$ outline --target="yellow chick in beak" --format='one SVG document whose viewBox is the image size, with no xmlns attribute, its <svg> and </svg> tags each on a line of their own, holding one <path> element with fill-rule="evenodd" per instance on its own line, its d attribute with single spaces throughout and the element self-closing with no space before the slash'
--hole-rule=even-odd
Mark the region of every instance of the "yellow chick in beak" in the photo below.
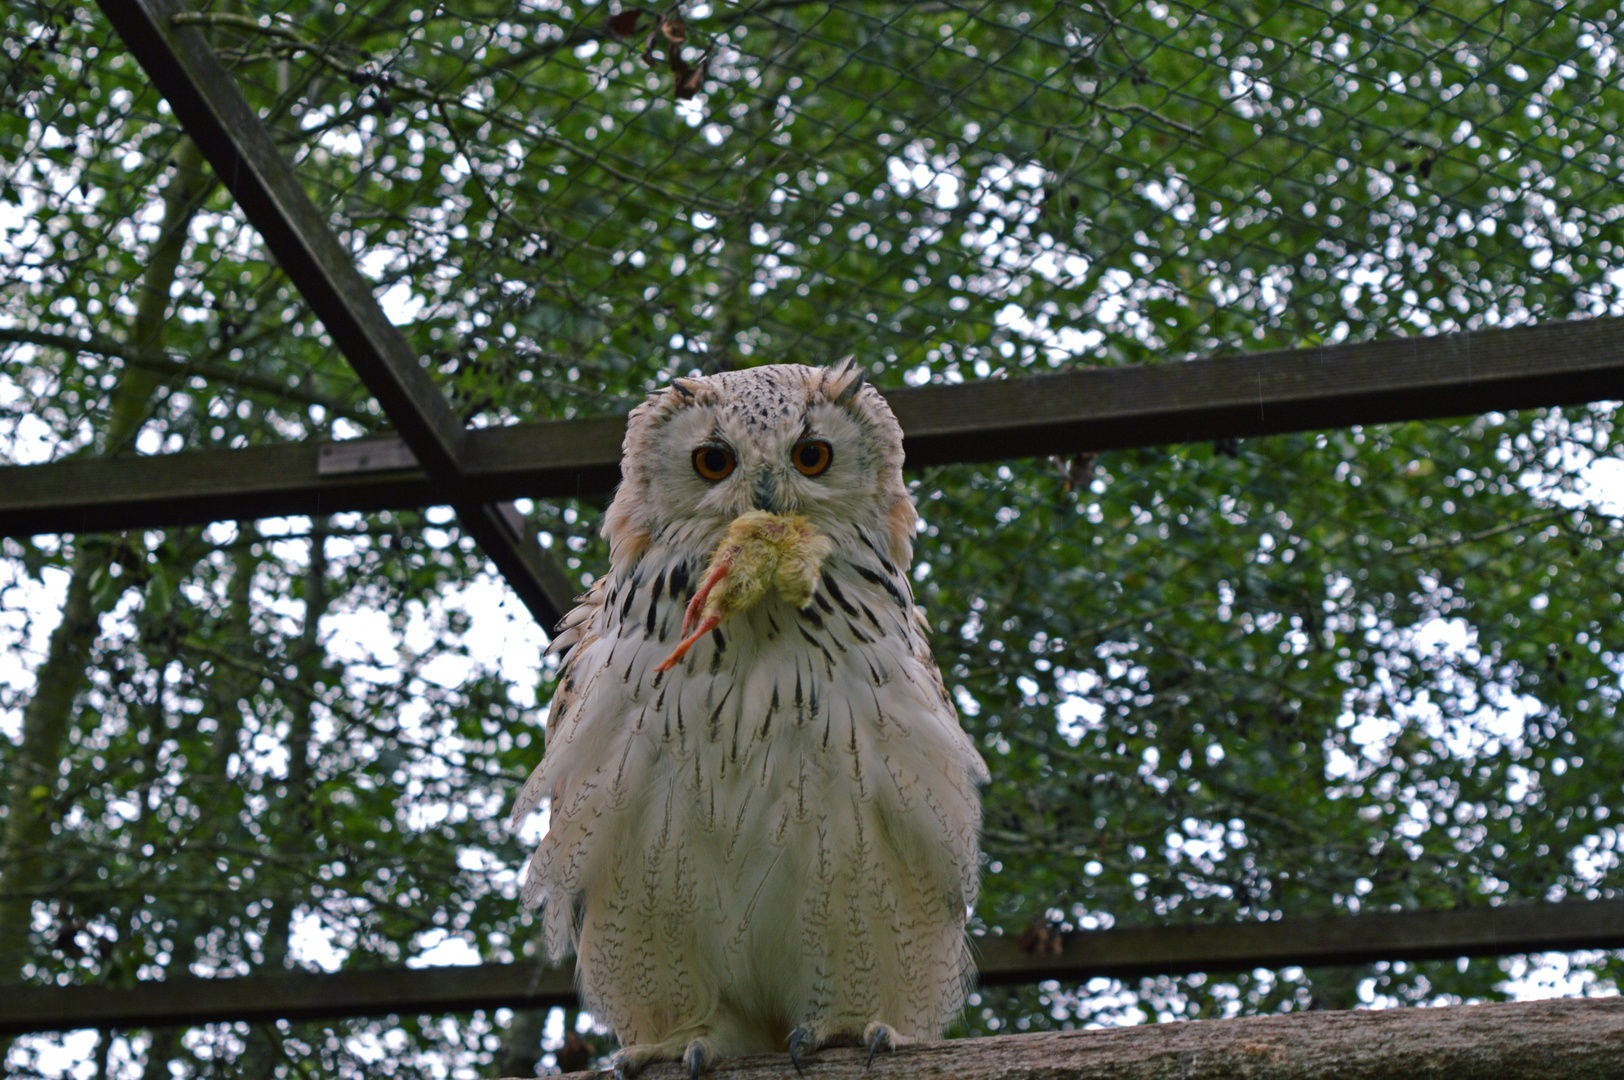
<svg viewBox="0 0 1624 1080">
<path fill-rule="evenodd" d="M 686 609 L 682 628 L 683 640 L 655 670 L 662 673 L 677 665 L 698 640 L 735 614 L 752 608 L 775 585 L 784 599 L 798 609 L 810 604 L 824 560 L 832 550 L 832 541 L 816 532 L 804 515 L 750 511 L 735 519 L 713 554 L 703 582 Z"/>
</svg>

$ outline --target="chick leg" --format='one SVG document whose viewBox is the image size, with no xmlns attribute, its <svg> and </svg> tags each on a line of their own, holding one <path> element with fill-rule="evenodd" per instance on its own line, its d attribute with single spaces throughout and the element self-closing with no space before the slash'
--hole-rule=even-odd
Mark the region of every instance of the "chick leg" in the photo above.
<svg viewBox="0 0 1624 1080">
<path fill-rule="evenodd" d="M 712 614 L 704 619 L 690 636 L 681 641 L 670 655 L 654 669 L 657 673 L 663 673 L 668 671 L 682 660 L 691 648 L 706 634 L 718 626 L 724 620 L 720 614 Z"/>
<path fill-rule="evenodd" d="M 682 631 L 684 636 L 671 654 L 654 669 L 658 673 L 667 672 L 684 658 L 693 645 L 722 622 L 726 616 L 722 610 L 714 610 L 708 615 L 704 613 L 715 589 L 724 582 L 737 554 L 736 548 L 718 554 L 705 580 L 697 591 L 685 610 Z"/>
<path fill-rule="evenodd" d="M 692 636 L 692 628 L 702 621 L 702 616 L 713 590 L 724 580 L 731 569 L 738 552 L 737 548 L 730 548 L 718 554 L 713 561 L 706 578 L 685 609 L 682 631 L 685 638 Z"/>
</svg>

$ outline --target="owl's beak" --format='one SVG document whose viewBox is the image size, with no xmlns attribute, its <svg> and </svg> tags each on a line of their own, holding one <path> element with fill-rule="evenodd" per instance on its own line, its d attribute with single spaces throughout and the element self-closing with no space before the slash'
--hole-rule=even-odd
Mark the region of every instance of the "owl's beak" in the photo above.
<svg viewBox="0 0 1624 1080">
<path fill-rule="evenodd" d="M 771 513 L 783 513 L 778 496 L 778 486 L 769 468 L 764 467 L 758 473 L 753 486 L 753 505 L 754 509 Z"/>
</svg>

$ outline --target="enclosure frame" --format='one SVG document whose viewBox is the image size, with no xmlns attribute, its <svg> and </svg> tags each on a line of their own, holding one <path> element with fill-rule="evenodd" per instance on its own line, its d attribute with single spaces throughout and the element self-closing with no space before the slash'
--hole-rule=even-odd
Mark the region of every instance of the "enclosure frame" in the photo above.
<svg viewBox="0 0 1624 1080">
<path fill-rule="evenodd" d="M 0 468 L 0 535 L 14 537 L 192 525 L 214 521 L 448 505 L 530 612 L 549 629 L 569 608 L 571 585 L 511 500 L 606 494 L 616 484 L 625 419 L 616 416 L 466 429 L 306 194 L 292 169 L 195 26 L 175 21 L 187 9 L 177 0 L 97 0 L 102 10 L 399 433 L 396 437 L 151 456 L 96 458 Z M 908 467 L 983 462 L 1451 417 L 1624 398 L 1624 318 L 1606 317 L 1127 367 L 886 391 L 903 430 Z M 978 942 L 982 984 L 1516 954 L 1529 951 L 1624 947 L 1624 899 L 1237 923 L 1072 933 L 1054 955 L 1037 955 L 1002 937 Z M 530 963 L 464 968 L 252 975 L 226 980 L 176 979 L 135 988 L 4 986 L 0 1034 L 93 1027 L 134 1027 L 267 1018 L 320 1018 L 574 1004 L 570 973 Z"/>
</svg>

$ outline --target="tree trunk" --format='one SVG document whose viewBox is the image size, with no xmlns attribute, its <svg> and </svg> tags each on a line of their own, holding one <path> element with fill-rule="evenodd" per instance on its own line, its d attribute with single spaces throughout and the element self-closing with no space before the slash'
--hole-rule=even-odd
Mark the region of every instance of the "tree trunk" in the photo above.
<svg viewBox="0 0 1624 1080">
<path fill-rule="evenodd" d="M 38 672 L 34 693 L 24 711 L 22 739 L 16 752 L 7 799 L 7 816 L 0 854 L 0 979 L 19 979 L 30 954 L 29 942 L 33 901 L 48 882 L 49 862 L 40 855 L 50 838 L 50 811 L 73 707 L 84 681 L 98 616 L 90 582 L 110 561 L 103 544 L 81 544 L 75 556 L 61 623 L 51 636 L 47 655 Z M 143 277 L 131 333 L 136 346 L 161 348 L 170 294 L 191 217 L 214 181 L 203 167 L 203 157 L 189 138 L 177 142 L 173 172 L 164 196 L 165 210 L 160 236 Z M 160 381 L 154 373 L 128 365 L 111 395 L 112 416 L 100 442 L 103 451 L 116 452 L 131 443 L 146 419 L 149 402 Z"/>
<path fill-rule="evenodd" d="M 514 1011 L 512 1019 L 493 1062 L 490 1075 L 496 1077 L 534 1077 L 538 1075 L 538 1066 L 544 1053 L 541 1043 L 550 1009 L 520 1009 Z"/>
<path fill-rule="evenodd" d="M 289 760 L 281 808 L 281 853 L 291 858 L 298 858 L 311 831 L 310 806 L 312 801 L 310 747 L 315 725 L 314 699 L 295 694 L 287 700 L 291 716 L 286 745 Z M 302 685 L 313 687 L 321 676 L 325 652 L 318 639 L 320 622 L 330 603 L 326 579 L 328 564 L 325 552 L 329 518 L 312 518 L 308 565 L 305 576 L 303 626 L 292 656 Z M 288 966 L 294 908 L 283 895 L 278 897 L 270 927 L 262 944 L 263 968 L 277 971 Z"/>
<path fill-rule="evenodd" d="M 881 1054 L 865 1069 L 866 1050 L 825 1050 L 804 1064 L 809 1080 L 885 1080 L 886 1076 L 962 1080 L 1449 1080 L 1617 1080 L 1624 1077 L 1624 998 L 1608 998 L 1371 1011 L 1307 1012 L 1292 1015 L 1175 1023 L 935 1042 Z M 786 1055 L 763 1055 L 721 1062 L 714 1075 L 732 1080 L 782 1080 L 794 1076 Z M 642 1080 L 685 1080 L 686 1071 L 675 1065 L 659 1065 L 642 1073 Z"/>
</svg>

